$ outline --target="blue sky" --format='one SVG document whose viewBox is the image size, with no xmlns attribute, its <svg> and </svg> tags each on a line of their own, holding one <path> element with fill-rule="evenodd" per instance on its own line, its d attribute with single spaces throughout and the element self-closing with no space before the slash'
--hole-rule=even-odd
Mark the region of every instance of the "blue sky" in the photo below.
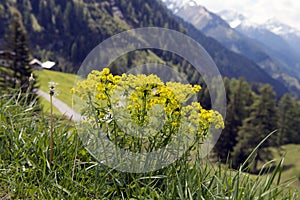
<svg viewBox="0 0 300 200">
<path fill-rule="evenodd" d="M 300 1 L 296 0 L 194 0 L 203 6 L 204 6 L 211 11 L 216 12 L 226 9 L 234 10 L 245 15 L 247 17 L 251 18 L 251 21 L 258 22 L 256 23 L 261 23 L 271 18 L 275 18 L 284 23 L 296 28 L 300 30 Z"/>
</svg>

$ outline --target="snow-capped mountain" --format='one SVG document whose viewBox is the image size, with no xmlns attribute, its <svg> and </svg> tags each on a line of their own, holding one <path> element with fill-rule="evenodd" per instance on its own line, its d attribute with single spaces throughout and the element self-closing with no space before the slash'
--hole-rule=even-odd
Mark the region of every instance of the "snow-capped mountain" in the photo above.
<svg viewBox="0 0 300 200">
<path fill-rule="evenodd" d="M 281 22 L 275 18 L 272 18 L 268 20 L 263 24 L 260 26 L 264 27 L 269 30 L 275 34 L 279 35 L 284 36 L 288 35 L 293 34 L 300 36 L 300 31 L 292 27 Z"/>
<path fill-rule="evenodd" d="M 178 12 L 178 11 L 186 6 L 195 6 L 199 5 L 196 1 L 192 0 L 162 0 L 162 2 L 166 5 L 168 9 L 172 10 L 174 13 Z"/>
<path fill-rule="evenodd" d="M 300 45 L 299 47 L 300 41 L 300 30 L 294 28 L 290 26 L 280 22 L 280 21 L 273 18 L 271 19 L 270 19 L 260 26 L 260 28 L 264 28 L 269 30 L 275 34 L 281 36 L 289 45 L 294 50 L 298 57 L 300 57 Z"/>
<path fill-rule="evenodd" d="M 251 20 L 247 18 L 238 12 L 226 10 L 219 12 L 219 15 L 231 25 L 234 29 L 251 38 L 256 40 L 265 45 L 266 49 L 265 49 L 270 55 L 281 63 L 284 67 L 288 68 L 300 78 L 300 48 L 298 44 L 300 44 L 300 31 L 290 26 L 285 24 L 274 18 L 272 18 L 264 22 L 259 24 L 251 22 Z M 233 23 L 239 21 L 236 23 L 232 26 Z"/>
<path fill-rule="evenodd" d="M 290 88 L 296 88 L 300 92 L 300 71 L 298 57 L 288 41 L 281 35 L 273 32 L 280 30 L 284 34 L 283 27 L 286 32 L 292 33 L 292 31 L 281 24 L 270 21 L 263 25 L 255 23 L 251 20 L 237 12 L 230 11 L 226 11 L 216 14 L 208 10 L 204 7 L 200 5 L 195 1 L 191 0 L 161 0 L 172 12 L 187 22 L 191 23 L 196 28 L 205 34 L 217 40 L 229 49 L 235 52 L 243 55 L 254 61 L 257 64 L 274 78 L 281 81 Z M 283 29 L 278 29 L 280 25 Z"/>
<path fill-rule="evenodd" d="M 198 4 L 196 1 L 192 0 L 162 0 L 165 4 L 172 12 L 186 21 L 191 23 L 192 24 L 198 29 L 202 31 L 207 35 L 210 35 L 205 32 L 205 31 L 209 31 L 212 26 L 215 27 L 223 28 L 224 27 L 226 29 L 230 28 L 228 24 L 217 15 L 209 11 L 204 7 Z M 224 34 L 222 32 L 222 34 L 220 36 Z M 218 34 L 217 32 L 214 33 Z"/>
<path fill-rule="evenodd" d="M 243 26 L 244 28 L 248 28 L 252 27 L 253 28 L 257 28 L 266 29 L 277 35 L 285 36 L 289 34 L 295 34 L 300 36 L 300 31 L 292 27 L 281 22 L 277 19 L 273 17 L 264 22 L 259 24 L 254 22 L 250 19 L 244 16 L 244 15 L 233 10 L 224 10 L 219 12 L 218 11 L 218 15 L 228 23 L 232 28 L 236 28 L 239 26 Z"/>
<path fill-rule="evenodd" d="M 248 26 L 252 26 L 252 22 L 251 24 L 250 21 L 247 21 L 247 18 L 243 15 L 233 10 L 224 10 L 220 12 L 217 14 L 229 24 L 231 28 L 235 28 L 241 25 L 242 24 L 248 24 Z"/>
<path fill-rule="evenodd" d="M 275 49 L 288 50 L 283 48 L 289 47 L 289 45 L 285 39 L 279 34 L 279 30 L 282 35 L 284 35 L 284 32 L 291 32 L 291 28 L 287 27 L 286 29 L 283 28 L 284 26 L 273 19 L 272 21 L 270 20 L 265 23 L 261 24 L 258 24 L 245 17 L 245 16 L 235 11 L 231 10 L 225 10 L 218 13 L 222 18 L 223 19 L 228 22 L 231 27 L 240 32 L 246 36 L 251 38 L 257 40 L 263 44 L 273 49 Z"/>
</svg>

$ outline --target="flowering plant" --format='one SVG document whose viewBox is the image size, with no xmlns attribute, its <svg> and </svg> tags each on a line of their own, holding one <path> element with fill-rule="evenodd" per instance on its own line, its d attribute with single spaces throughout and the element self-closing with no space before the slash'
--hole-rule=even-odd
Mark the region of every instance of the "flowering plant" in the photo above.
<svg viewBox="0 0 300 200">
<path fill-rule="evenodd" d="M 90 127 L 101 129 L 101 132 L 106 134 L 107 138 L 120 148 L 134 152 L 149 152 L 158 150 L 169 143 L 173 137 L 177 137 L 184 134 L 193 135 L 192 141 L 200 142 L 207 137 L 207 134 L 211 126 L 218 129 L 224 127 L 222 116 L 216 111 L 204 109 L 199 102 L 188 103 L 202 88 L 198 85 L 183 84 L 176 82 L 162 82 L 158 76 L 152 74 L 148 75 L 140 74 L 136 75 L 128 74 L 130 75 L 115 76 L 111 74 L 109 68 L 105 68 L 101 71 L 93 71 L 88 75 L 87 79 L 77 82 L 76 87 L 72 89 L 72 93 L 80 97 L 81 100 L 85 102 L 83 112 L 85 119 L 83 123 L 91 125 Z"/>
</svg>

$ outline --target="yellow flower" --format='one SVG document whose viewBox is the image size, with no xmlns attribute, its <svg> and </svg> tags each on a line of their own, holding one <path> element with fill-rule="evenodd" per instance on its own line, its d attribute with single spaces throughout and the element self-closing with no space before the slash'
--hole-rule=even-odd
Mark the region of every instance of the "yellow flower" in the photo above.
<svg viewBox="0 0 300 200">
<path fill-rule="evenodd" d="M 175 111 L 174 114 L 176 116 L 180 115 L 180 112 L 179 111 Z"/>
<path fill-rule="evenodd" d="M 97 91 L 100 92 L 104 92 L 105 90 L 105 85 L 104 85 L 100 83 L 97 85 Z"/>
<path fill-rule="evenodd" d="M 201 86 L 199 85 L 194 85 L 193 90 L 196 92 L 194 93 L 198 93 L 201 89 Z"/>
<path fill-rule="evenodd" d="M 114 80 L 114 78 L 112 74 L 110 74 L 107 76 L 107 80 L 113 82 Z"/>
<path fill-rule="evenodd" d="M 171 126 L 172 125 L 173 126 L 177 126 L 179 124 L 176 122 L 172 122 Z"/>
<path fill-rule="evenodd" d="M 99 99 L 106 99 L 107 98 L 105 94 L 101 93 L 97 95 L 96 98 Z"/>
<path fill-rule="evenodd" d="M 75 88 L 71 88 L 71 92 L 70 90 L 71 94 L 75 94 L 76 93 L 76 89 Z"/>
<path fill-rule="evenodd" d="M 110 73 L 110 69 L 108 68 L 104 68 L 102 71 L 104 75 L 108 75 Z"/>
</svg>

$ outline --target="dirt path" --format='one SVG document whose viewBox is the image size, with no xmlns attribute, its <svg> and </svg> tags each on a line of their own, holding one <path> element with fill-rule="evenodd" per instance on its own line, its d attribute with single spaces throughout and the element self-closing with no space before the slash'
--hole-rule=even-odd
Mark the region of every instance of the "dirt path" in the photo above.
<svg viewBox="0 0 300 200">
<path fill-rule="evenodd" d="M 53 105 L 64 115 L 68 118 L 73 120 L 74 121 L 80 121 L 81 119 L 81 115 L 75 111 L 66 104 L 60 100 L 54 97 L 53 96 L 52 102 L 53 100 Z M 46 100 L 50 102 L 50 95 L 47 93 L 40 90 L 37 90 L 37 94 L 46 99 Z"/>
</svg>

